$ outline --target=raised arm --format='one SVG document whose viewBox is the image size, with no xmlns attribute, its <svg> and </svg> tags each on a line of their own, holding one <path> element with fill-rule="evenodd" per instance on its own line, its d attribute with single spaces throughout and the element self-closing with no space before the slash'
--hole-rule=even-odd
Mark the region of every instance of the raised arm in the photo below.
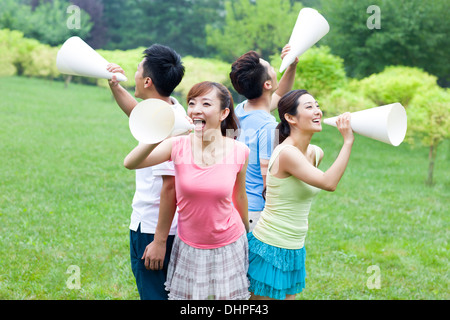
<svg viewBox="0 0 450 320">
<path fill-rule="evenodd" d="M 151 166 L 162 163 L 166 161 L 170 160 L 172 149 L 172 139 L 170 138 L 156 144 L 140 144 L 136 147 L 128 154 L 124 160 L 124 166 L 128 169 L 132 170 Z"/>
<path fill-rule="evenodd" d="M 303 181 L 309 184 L 327 191 L 335 191 L 339 182 L 343 175 L 348 164 L 354 139 L 353 133 L 350 124 L 350 113 L 346 113 L 338 118 L 337 123 L 338 128 L 344 138 L 344 143 L 338 156 L 332 165 L 327 171 L 323 172 L 312 165 L 299 150 L 293 148 L 289 148 L 281 152 L 279 159 L 279 169 L 290 174 Z"/>
<path fill-rule="evenodd" d="M 276 129 L 277 123 L 269 123 L 261 127 L 259 132 L 257 144 L 258 144 L 258 150 L 260 166 L 260 170 L 263 180 L 263 188 L 267 187 L 266 186 L 266 178 L 269 161 L 274 147 L 276 135 L 274 134 Z"/>
<path fill-rule="evenodd" d="M 132 110 L 138 103 L 136 99 L 124 88 L 120 85 L 115 76 L 113 76 L 111 80 L 108 81 L 111 91 L 117 103 L 124 113 L 129 117 Z M 119 72 L 120 73 L 125 74 L 123 69 L 119 65 L 110 63 L 112 64 L 108 64 L 107 69 L 110 72 L 115 73 Z"/>
<path fill-rule="evenodd" d="M 278 107 L 278 103 L 282 96 L 292 90 L 295 80 L 295 76 L 297 65 L 300 59 L 296 58 L 296 60 L 287 68 L 279 82 L 277 90 L 273 93 L 270 107 L 270 111 L 274 110 Z M 281 59 L 283 59 L 291 49 L 290 45 L 288 43 L 283 49 L 281 55 Z"/>
</svg>

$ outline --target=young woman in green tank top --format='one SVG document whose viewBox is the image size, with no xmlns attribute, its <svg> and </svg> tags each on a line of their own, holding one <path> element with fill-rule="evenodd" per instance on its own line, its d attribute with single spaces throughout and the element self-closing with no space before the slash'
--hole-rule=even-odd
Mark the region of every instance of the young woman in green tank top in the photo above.
<svg viewBox="0 0 450 320">
<path fill-rule="evenodd" d="M 304 244 L 308 226 L 308 217 L 312 200 L 320 190 L 334 191 L 343 175 L 348 163 L 354 139 L 350 123 L 350 114 L 346 113 L 337 118 L 337 126 L 344 139 L 343 145 L 337 158 L 330 168 L 324 172 L 317 168 L 323 156 L 323 151 L 318 147 L 310 144 L 313 134 L 322 130 L 321 123 L 322 113 L 316 100 L 305 90 L 294 90 L 283 96 L 278 105 L 279 114 L 281 121 L 277 128 L 279 131 L 280 143 L 275 149 L 269 162 L 268 171 L 266 179 L 266 205 L 257 224 L 252 233 L 248 233 L 249 243 L 249 257 L 250 263 L 248 273 L 252 295 L 252 299 L 295 299 L 295 295 L 305 287 L 305 251 Z"/>
</svg>

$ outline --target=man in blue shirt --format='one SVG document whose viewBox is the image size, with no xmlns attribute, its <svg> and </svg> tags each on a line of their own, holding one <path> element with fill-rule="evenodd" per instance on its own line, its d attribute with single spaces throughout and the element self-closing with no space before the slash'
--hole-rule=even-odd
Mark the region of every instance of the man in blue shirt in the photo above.
<svg viewBox="0 0 450 320">
<path fill-rule="evenodd" d="M 282 96 L 291 90 L 294 82 L 298 58 L 288 67 L 278 85 L 277 75 L 273 67 L 258 54 L 254 51 L 249 51 L 236 60 L 231 66 L 230 78 L 235 90 L 248 99 L 235 107 L 235 112 L 240 122 L 240 130 L 239 141 L 244 142 L 250 149 L 249 160 L 246 177 L 246 188 L 249 205 L 249 214 L 250 232 L 255 226 L 264 207 L 265 203 L 262 193 L 265 187 L 267 167 L 274 147 L 274 141 L 278 136 L 275 129 L 278 123 L 271 112 L 277 108 L 278 102 Z M 287 45 L 282 50 L 281 59 L 289 52 L 291 46 Z"/>
</svg>

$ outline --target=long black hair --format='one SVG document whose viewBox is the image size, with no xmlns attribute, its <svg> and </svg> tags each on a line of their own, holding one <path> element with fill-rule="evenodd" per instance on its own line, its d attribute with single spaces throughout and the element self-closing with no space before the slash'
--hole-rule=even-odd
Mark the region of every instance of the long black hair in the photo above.
<svg viewBox="0 0 450 320">
<path fill-rule="evenodd" d="M 290 135 L 290 128 L 289 124 L 285 118 L 285 113 L 295 116 L 297 115 L 297 108 L 299 104 L 299 98 L 305 94 L 309 94 L 309 92 L 300 88 L 299 90 L 293 90 L 284 95 L 278 102 L 278 110 L 280 121 L 276 129 L 278 130 L 279 136 L 279 145 Z"/>
</svg>

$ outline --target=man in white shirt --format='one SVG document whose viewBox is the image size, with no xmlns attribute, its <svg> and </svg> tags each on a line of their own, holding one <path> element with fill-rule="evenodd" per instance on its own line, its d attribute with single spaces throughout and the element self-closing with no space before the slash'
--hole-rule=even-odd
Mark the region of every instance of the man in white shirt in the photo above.
<svg viewBox="0 0 450 320">
<path fill-rule="evenodd" d="M 268 164 L 274 147 L 278 144 L 276 130 L 278 124 L 275 118 L 271 113 L 278 107 L 278 103 L 282 96 L 292 90 L 295 79 L 295 75 L 298 58 L 288 67 L 278 84 L 276 70 L 255 51 L 249 51 L 237 59 L 231 66 L 230 79 L 235 90 L 248 99 L 235 107 L 235 112 L 240 124 L 240 135 L 237 140 L 245 143 L 250 149 L 249 161 L 246 176 L 246 189 L 249 203 L 248 208 L 250 231 L 255 227 L 265 204 L 263 193 L 266 186 L 266 176 Z M 291 50 L 290 45 L 286 45 L 281 52 L 281 59 Z"/>
<path fill-rule="evenodd" d="M 130 226 L 130 254 L 132 270 L 135 278 L 141 300 L 168 300 L 164 285 L 166 279 L 168 263 L 176 230 L 177 221 L 174 168 L 172 162 L 166 162 L 156 166 L 136 170 L 136 189 L 132 205 L 132 212 Z M 136 98 L 145 99 L 160 99 L 167 102 L 173 106 L 174 110 L 186 115 L 185 109 L 181 106 L 175 98 L 171 97 L 172 92 L 181 81 L 184 75 L 184 68 L 181 61 L 181 57 L 172 49 L 158 44 L 154 44 L 145 50 L 143 60 L 139 63 L 135 76 L 136 85 L 134 94 Z M 165 214 L 175 216 L 166 242 L 166 254 L 162 270 L 150 270 L 147 259 L 144 254 L 146 247 L 153 241 L 159 214 Z M 134 97 L 118 83 L 114 76 L 109 82 L 110 88 L 117 103 L 128 117 L 133 109 L 138 103 Z M 124 73 L 123 69 L 115 64 L 109 64 L 107 70 L 114 73 L 119 72 Z"/>
</svg>

